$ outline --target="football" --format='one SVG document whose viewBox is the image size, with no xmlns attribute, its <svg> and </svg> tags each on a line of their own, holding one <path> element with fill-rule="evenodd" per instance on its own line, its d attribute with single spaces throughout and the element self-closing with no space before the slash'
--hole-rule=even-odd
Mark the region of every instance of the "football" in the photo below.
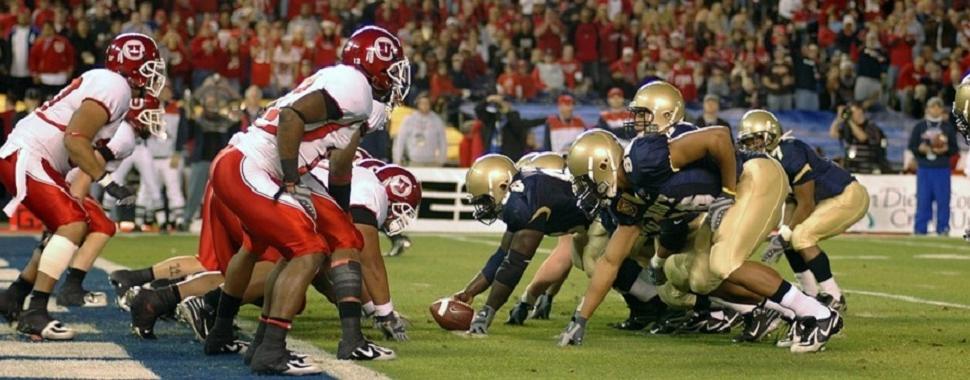
<svg viewBox="0 0 970 380">
<path fill-rule="evenodd" d="M 945 135 L 943 134 L 936 134 L 931 140 L 931 147 L 934 149 L 940 149 L 946 147 L 948 141 Z"/>
<path fill-rule="evenodd" d="M 429 310 L 435 320 L 440 327 L 446 330 L 453 331 L 461 331 L 468 330 L 474 315 L 474 309 L 466 303 L 448 298 L 443 298 L 436 301 L 430 306 Z"/>
</svg>

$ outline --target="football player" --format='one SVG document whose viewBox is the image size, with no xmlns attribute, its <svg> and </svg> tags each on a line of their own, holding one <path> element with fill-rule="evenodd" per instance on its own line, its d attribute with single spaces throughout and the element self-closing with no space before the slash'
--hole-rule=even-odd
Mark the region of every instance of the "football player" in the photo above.
<svg viewBox="0 0 970 380">
<path fill-rule="evenodd" d="M 333 250 L 315 228 L 317 212 L 312 200 L 312 192 L 301 181 L 301 171 L 310 170 L 332 147 L 328 191 L 341 209 L 349 211 L 353 156 L 362 135 L 368 131 L 367 122 L 374 100 L 393 105 L 403 99 L 409 87 L 409 66 L 400 42 L 394 35 L 379 27 L 368 26 L 357 30 L 349 38 L 342 52 L 342 64 L 321 69 L 295 89 L 275 101 L 247 131 L 238 135 L 234 144 L 224 149 L 213 163 L 209 185 L 218 199 L 238 218 L 246 233 L 242 253 L 234 256 L 228 268 L 215 324 L 206 338 L 205 352 L 220 353 L 222 347 L 233 342 L 232 318 L 237 312 L 253 266 L 263 252 L 272 245 L 283 257 L 269 277 L 263 302 L 264 310 L 252 344 L 250 368 L 256 373 L 289 374 L 319 373 L 320 369 L 313 366 L 293 366 L 285 348 L 285 340 L 294 316 L 305 300 L 305 290 L 330 253 L 329 277 L 332 282 L 343 331 L 337 353 L 337 358 L 348 359 L 358 355 L 371 356 L 375 348 L 360 332 L 362 277 L 359 255 L 352 249 Z M 352 223 L 344 213 L 327 216 L 328 224 Z"/>
<path fill-rule="evenodd" d="M 584 135 L 571 146 L 567 161 L 584 208 L 595 210 L 605 198 L 620 225 L 611 237 L 603 257 L 598 264 L 579 310 L 560 337 L 559 345 L 582 344 L 587 320 L 602 301 L 622 258 L 628 253 L 640 231 L 637 223 L 658 223 L 708 206 L 707 222 L 714 235 L 709 256 L 692 262 L 690 284 L 691 291 L 720 297 L 732 302 L 755 304 L 767 298 L 793 310 L 800 318 L 796 333 L 801 339 L 792 346 L 792 352 L 817 351 L 842 327 L 840 315 L 794 288 L 769 267 L 746 260 L 780 218 L 780 206 L 787 189 L 778 164 L 766 159 L 750 160 L 742 178 L 744 192 L 737 205 L 734 198 L 738 188 L 738 164 L 728 128 L 713 127 L 700 130 L 680 127 L 684 113 L 684 102 L 679 90 L 665 82 L 657 81 L 641 86 L 631 105 L 634 122 L 642 125 L 644 133 L 623 150 L 617 141 L 601 135 Z"/>
<path fill-rule="evenodd" d="M 970 144 L 970 115 L 970 75 L 966 75 L 957 88 L 954 101 L 952 108 L 952 114 L 957 131 L 964 136 L 968 144 Z M 964 239 L 970 243 L 970 227 L 965 230 Z"/>
<path fill-rule="evenodd" d="M 112 137 L 127 113 L 132 96 L 141 97 L 143 92 L 156 97 L 164 84 L 164 61 L 159 58 L 157 46 L 150 37 L 135 33 L 118 35 L 107 47 L 105 69 L 91 69 L 75 79 L 55 96 L 19 122 L 0 150 L 0 181 L 15 197 L 3 210 L 10 216 L 21 203 L 43 222 L 47 230 L 53 233 L 36 262 L 38 272 L 34 281 L 19 281 L 0 298 L 2 314 L 9 316 L 18 310 L 14 300 L 24 293 L 31 291 L 31 301 L 19 318 L 17 330 L 36 339 L 62 340 L 74 338 L 74 331 L 50 316 L 47 311 L 47 302 L 57 280 L 67 268 L 89 230 L 87 221 L 90 216 L 83 203 L 71 195 L 64 178 L 73 164 L 104 187 L 107 193 L 124 202 L 131 202 L 132 190 L 113 182 L 111 175 L 97 157 L 94 142 Z"/>
<path fill-rule="evenodd" d="M 147 174 L 154 177 L 157 185 L 154 189 L 155 193 L 146 194 L 143 198 L 156 200 L 155 209 L 146 211 L 154 214 L 154 220 L 159 224 L 163 231 L 170 230 L 185 229 L 177 225 L 182 218 L 185 200 L 182 190 L 182 175 L 183 163 L 181 159 L 180 146 L 177 146 L 180 123 L 184 124 L 180 111 L 178 103 L 172 99 L 172 89 L 170 85 L 163 87 L 161 99 L 163 105 L 164 133 L 159 136 L 150 136 L 145 143 L 153 159 L 154 172 Z M 165 190 L 165 199 L 167 203 L 167 213 L 165 206 L 161 203 L 162 197 L 161 191 L 163 186 Z M 145 192 L 151 189 L 146 187 Z"/>
<path fill-rule="evenodd" d="M 784 169 L 796 203 L 791 219 L 779 227 L 779 233 L 773 236 L 764 257 L 766 262 L 775 262 L 781 254 L 785 255 L 804 292 L 810 296 L 817 296 L 822 302 L 839 311 L 844 311 L 845 299 L 833 276 L 828 256 L 818 245 L 819 241 L 842 234 L 867 213 L 870 199 L 867 190 L 846 170 L 819 156 L 812 147 L 795 138 L 785 138 L 781 124 L 773 114 L 764 110 L 751 110 L 744 114 L 739 127 L 738 140 L 741 149 L 753 152 L 767 154 L 779 161 Z"/>
</svg>

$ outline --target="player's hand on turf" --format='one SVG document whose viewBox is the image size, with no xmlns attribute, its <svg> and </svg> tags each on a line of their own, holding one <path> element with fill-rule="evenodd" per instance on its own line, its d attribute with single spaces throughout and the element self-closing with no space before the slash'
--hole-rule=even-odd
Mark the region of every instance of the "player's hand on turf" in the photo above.
<svg viewBox="0 0 970 380">
<path fill-rule="evenodd" d="M 406 331 L 407 321 L 395 311 L 383 318 L 378 317 L 378 324 L 386 339 L 392 339 L 396 341 L 408 341 L 409 339 Z"/>
<path fill-rule="evenodd" d="M 110 195 L 116 199 L 116 204 L 118 205 L 125 206 L 133 204 L 135 200 L 135 192 L 126 186 L 123 186 L 114 182 L 112 182 L 105 187 L 105 191 Z"/>
<path fill-rule="evenodd" d="M 784 239 L 781 234 L 775 234 L 771 239 L 762 257 L 762 261 L 766 263 L 772 264 L 777 262 L 786 249 L 788 245 Z"/>
<path fill-rule="evenodd" d="M 275 197 L 278 201 L 279 198 L 284 192 L 292 196 L 297 203 L 305 210 L 312 220 L 316 220 L 317 216 L 317 213 L 313 204 L 311 192 L 308 187 L 297 184 L 283 184 Z"/>
<path fill-rule="evenodd" d="M 564 347 L 570 345 L 581 345 L 585 336 L 586 319 L 580 316 L 577 312 L 573 317 L 571 321 L 560 335 L 558 345 L 560 347 Z"/>
<path fill-rule="evenodd" d="M 735 197 L 728 195 L 723 195 L 715 199 L 710 205 L 708 209 L 708 216 L 712 230 L 717 230 L 721 223 L 728 209 L 735 204 Z"/>
</svg>

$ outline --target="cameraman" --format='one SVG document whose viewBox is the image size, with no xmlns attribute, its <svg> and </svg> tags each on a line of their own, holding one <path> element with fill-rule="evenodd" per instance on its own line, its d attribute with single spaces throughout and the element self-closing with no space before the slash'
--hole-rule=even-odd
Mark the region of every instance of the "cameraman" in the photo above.
<svg viewBox="0 0 970 380">
<path fill-rule="evenodd" d="M 511 104 L 500 95 L 491 95 L 486 98 L 484 102 L 479 103 L 475 108 L 476 118 L 482 121 L 481 137 L 485 145 L 484 148 L 486 153 L 498 153 L 506 156 L 515 161 L 527 152 L 535 149 L 537 144 L 529 142 L 531 129 L 545 124 L 546 118 L 530 119 L 523 119 L 519 112 L 511 108 Z"/>
<path fill-rule="evenodd" d="M 858 173 L 884 173 L 890 170 L 886 156 L 886 140 L 884 132 L 876 125 L 866 118 L 865 111 L 861 103 L 856 102 L 849 105 L 849 107 L 839 106 L 835 118 L 830 127 L 830 136 L 838 140 L 845 150 L 844 167 L 851 172 Z"/>
</svg>

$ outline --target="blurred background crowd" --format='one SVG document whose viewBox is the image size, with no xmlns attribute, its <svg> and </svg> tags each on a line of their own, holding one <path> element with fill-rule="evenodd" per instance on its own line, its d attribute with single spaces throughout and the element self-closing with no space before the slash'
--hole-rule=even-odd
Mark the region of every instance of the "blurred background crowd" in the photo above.
<svg viewBox="0 0 970 380">
<path fill-rule="evenodd" d="M 222 117 L 244 128 L 266 102 L 292 88 L 319 68 L 337 63 L 343 39 L 361 25 L 379 25 L 398 35 L 411 62 L 412 89 L 405 105 L 395 111 L 390 128 L 368 137 L 365 146 L 375 157 L 421 166 L 464 166 L 486 152 L 501 152 L 515 159 L 528 151 L 561 150 L 575 135 L 591 127 L 609 128 L 624 138 L 625 105 L 641 84 L 660 77 L 681 89 L 697 124 L 729 124 L 750 108 L 769 108 L 823 152 L 856 172 L 879 173 L 915 171 L 927 155 L 909 140 L 916 123 L 945 123 L 956 86 L 970 67 L 970 23 L 965 0 L 245 0 L 4 0 L 0 5 L 0 82 L 5 96 L 0 106 L 3 137 L 18 119 L 81 72 L 102 64 L 105 44 L 118 33 L 139 32 L 155 37 L 166 61 L 172 89 L 169 112 L 184 114 L 178 150 L 190 158 L 193 147 L 204 146 L 190 128 L 193 120 Z M 950 136 L 954 148 L 932 153 L 936 164 L 961 171 L 956 136 Z M 944 136 L 953 128 L 936 128 Z"/>
</svg>

